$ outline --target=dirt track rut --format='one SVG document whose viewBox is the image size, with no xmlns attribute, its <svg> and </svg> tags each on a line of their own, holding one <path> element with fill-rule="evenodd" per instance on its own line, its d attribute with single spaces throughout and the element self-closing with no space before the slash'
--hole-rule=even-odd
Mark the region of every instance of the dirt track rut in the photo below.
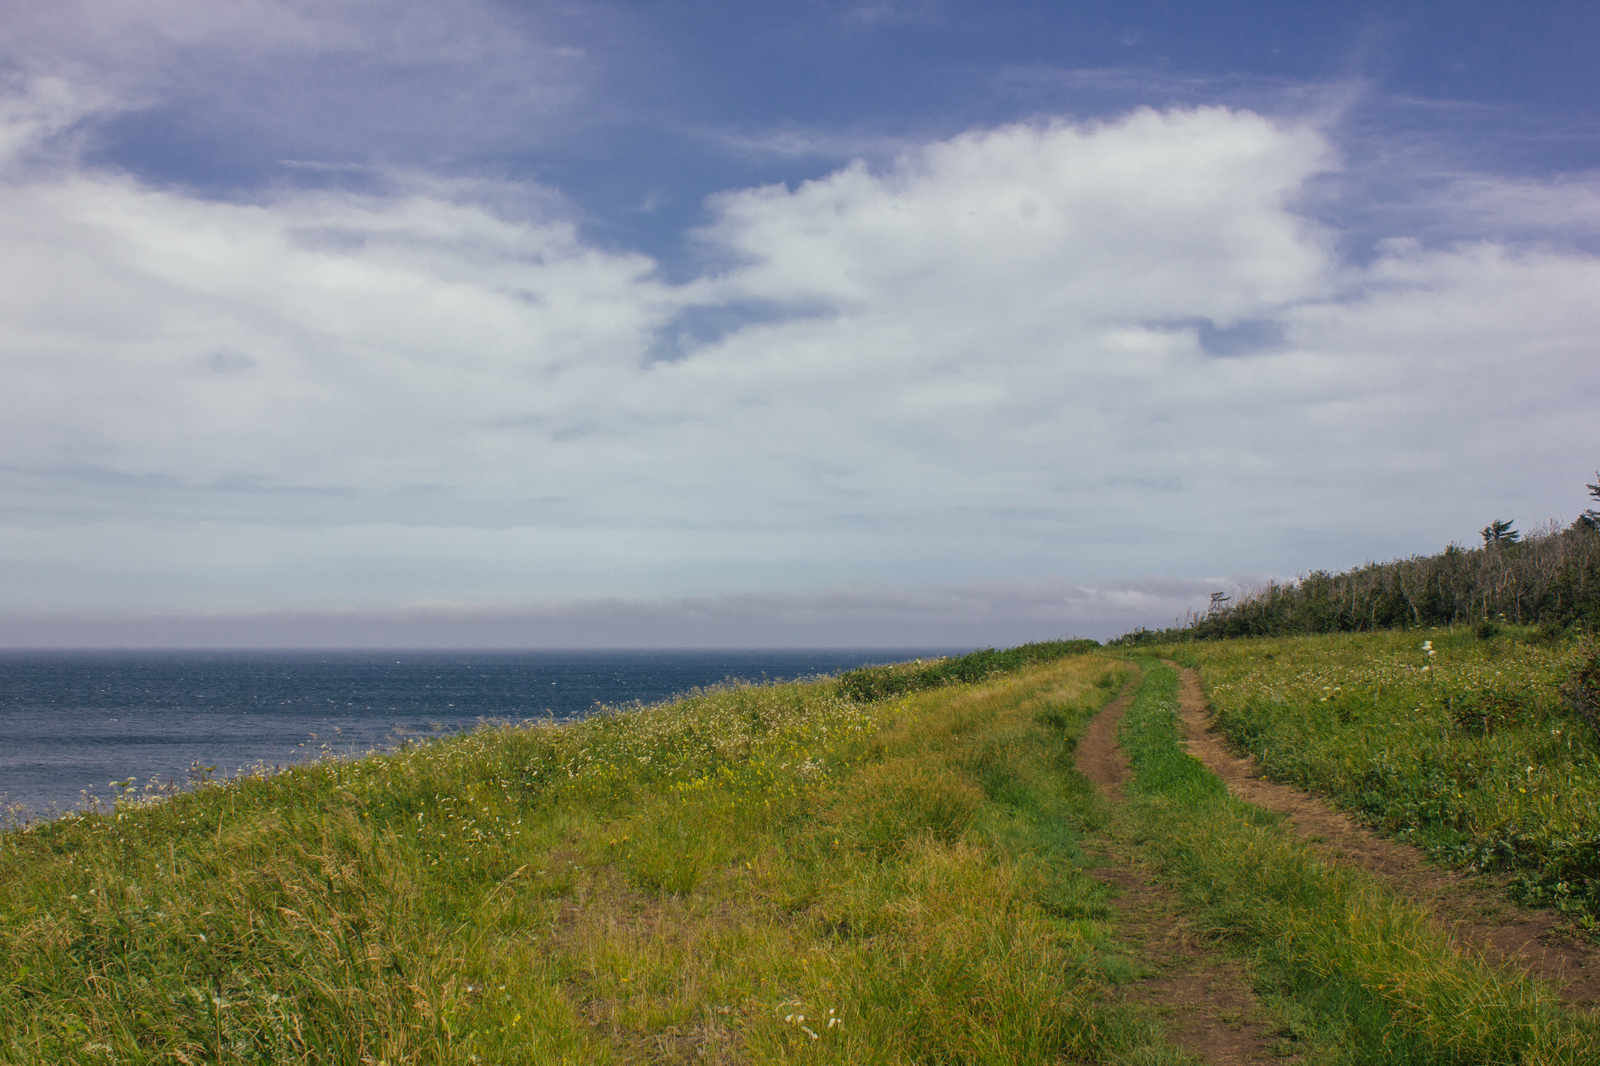
<svg viewBox="0 0 1600 1066">
<path fill-rule="evenodd" d="M 1169 1040 L 1210 1064 L 1241 1066 L 1264 1063 L 1295 1063 L 1299 1056 L 1285 1056 L 1280 1042 L 1260 1008 L 1243 964 L 1196 939 L 1184 918 L 1177 895 L 1154 879 L 1152 872 L 1131 858 L 1131 850 L 1114 837 L 1105 842 L 1105 864 L 1085 872 L 1119 890 L 1111 904 L 1118 913 L 1118 927 L 1136 951 L 1146 977 L 1123 987 L 1127 998 L 1161 1019 Z M 1123 799 L 1122 784 L 1129 772 L 1127 760 L 1116 741 L 1116 729 L 1138 686 L 1136 677 L 1118 698 L 1096 715 L 1078 746 L 1078 765 L 1114 802 Z"/>
</svg>

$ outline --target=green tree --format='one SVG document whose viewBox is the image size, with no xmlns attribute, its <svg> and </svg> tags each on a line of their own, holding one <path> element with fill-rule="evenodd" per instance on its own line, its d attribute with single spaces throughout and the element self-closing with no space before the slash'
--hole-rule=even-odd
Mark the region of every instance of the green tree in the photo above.
<svg viewBox="0 0 1600 1066">
<path fill-rule="evenodd" d="M 1480 532 L 1486 547 L 1516 544 L 1520 539 L 1520 533 L 1512 528 L 1514 520 L 1494 520 Z"/>
</svg>

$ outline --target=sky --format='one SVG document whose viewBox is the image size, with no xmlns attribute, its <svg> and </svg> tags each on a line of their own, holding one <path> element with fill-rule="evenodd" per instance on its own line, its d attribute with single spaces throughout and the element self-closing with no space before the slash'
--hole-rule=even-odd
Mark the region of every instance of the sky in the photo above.
<svg viewBox="0 0 1600 1066">
<path fill-rule="evenodd" d="M 1491 518 L 1528 530 L 1577 516 L 1600 464 L 1600 65 L 1600 5 L 1581 3 L 670 2 L 0 0 L 0 646 L 976 646 L 1167 625 L 1220 591 L 1471 543 Z"/>
</svg>

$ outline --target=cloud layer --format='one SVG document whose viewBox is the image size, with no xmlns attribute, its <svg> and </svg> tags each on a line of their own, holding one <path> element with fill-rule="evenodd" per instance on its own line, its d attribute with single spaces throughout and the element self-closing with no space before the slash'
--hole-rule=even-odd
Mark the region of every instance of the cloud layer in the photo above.
<svg viewBox="0 0 1600 1066">
<path fill-rule="evenodd" d="M 1019 582 L 996 582 L 920 589 L 840 588 L 813 593 L 763 593 L 654 600 L 577 600 L 526 607 L 425 603 L 394 607 L 90 615 L 58 613 L 0 617 L 0 647 L 40 648 L 547 648 L 971 647 L 1014 644 L 1056 636 L 1110 637 L 1140 626 L 1164 626 L 1205 605 L 1209 593 L 1231 583 L 1190 580 L 1144 580 L 1091 589 L 1058 578 Z"/>
<path fill-rule="evenodd" d="M 528 603 L 628 601 L 615 624 L 652 644 L 676 629 L 638 602 L 671 603 L 661 618 L 703 617 L 690 644 L 740 643 L 744 631 L 815 644 L 847 617 L 879 618 L 817 589 L 945 588 L 1032 581 L 1060 600 L 1059 573 L 1100 588 L 1151 573 L 1289 572 L 1435 548 L 1497 516 L 1530 520 L 1577 509 L 1594 462 L 1600 260 L 1574 247 L 1483 239 L 1493 220 L 1594 228 L 1593 182 L 1462 179 L 1462 243 L 1420 242 L 1399 231 L 1353 263 L 1305 202 L 1344 166 L 1335 130 L 1231 108 L 1138 109 L 1105 123 L 1042 120 L 980 128 L 796 184 L 731 189 L 709 200 L 692 277 L 669 276 L 646 254 L 597 242 L 559 188 L 522 181 L 443 178 L 421 166 L 358 161 L 359 180 L 220 198 L 99 164 L 78 142 L 98 117 L 130 113 L 160 62 L 133 63 L 141 78 L 87 80 L 67 62 L 15 75 L 0 111 L 0 493 L 0 576 L 19 627 L 94 611 L 378 610 L 419 599 L 501 604 L 517 633 L 601 632 L 608 607 L 527 608 Z M 228 21 L 148 30 L 141 48 L 176 57 L 199 35 L 243 32 Z M 889 643 L 943 640 L 917 617 L 944 594 L 906 592 Z M 307 57 L 343 47 L 335 33 L 308 51 L 297 9 L 267 4 L 283 48 Z M 1129 610 L 1089 598 L 1105 618 L 1168 622 L 1170 603 Z M 400 624 L 389 615 L 351 615 L 352 634 Z M 538 107 L 578 84 L 552 76 Z M 515 47 L 555 49 L 528 28 Z"/>
</svg>

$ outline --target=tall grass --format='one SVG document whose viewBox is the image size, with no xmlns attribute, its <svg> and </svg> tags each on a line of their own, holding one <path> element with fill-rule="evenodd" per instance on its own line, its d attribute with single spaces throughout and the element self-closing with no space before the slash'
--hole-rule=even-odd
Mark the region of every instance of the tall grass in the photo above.
<svg viewBox="0 0 1600 1066">
<path fill-rule="evenodd" d="M 493 728 L 392 753 L 310 766 L 0 834 L 0 1060 L 18 1063 L 556 1063 L 735 1061 L 1040 1063 L 1162 1057 L 1151 1031 L 1106 995 L 1124 965 L 1105 924 L 1102 890 L 1080 871 L 1079 837 L 1098 823 L 1099 801 L 1071 768 L 1074 738 L 1125 668 L 1080 657 L 990 682 L 868 704 L 844 698 L 834 682 L 729 688 L 563 727 Z"/>
<path fill-rule="evenodd" d="M 1457 952 L 1446 933 L 1428 923 L 1416 907 L 1389 894 L 1362 872 L 1324 864 L 1277 826 L 1275 816 L 1231 797 L 1220 781 L 1180 747 L 1177 735 L 1176 672 L 1156 665 L 1123 723 L 1122 738 L 1136 773 L 1130 786 L 1135 820 L 1151 854 L 1214 929 L 1257 957 L 1259 973 L 1335 1028 L 1352 1061 L 1378 1063 L 1592 1063 L 1600 1061 L 1600 1029 L 1592 1019 L 1566 1014 L 1550 990 L 1523 976 L 1498 970 Z"/>
</svg>

